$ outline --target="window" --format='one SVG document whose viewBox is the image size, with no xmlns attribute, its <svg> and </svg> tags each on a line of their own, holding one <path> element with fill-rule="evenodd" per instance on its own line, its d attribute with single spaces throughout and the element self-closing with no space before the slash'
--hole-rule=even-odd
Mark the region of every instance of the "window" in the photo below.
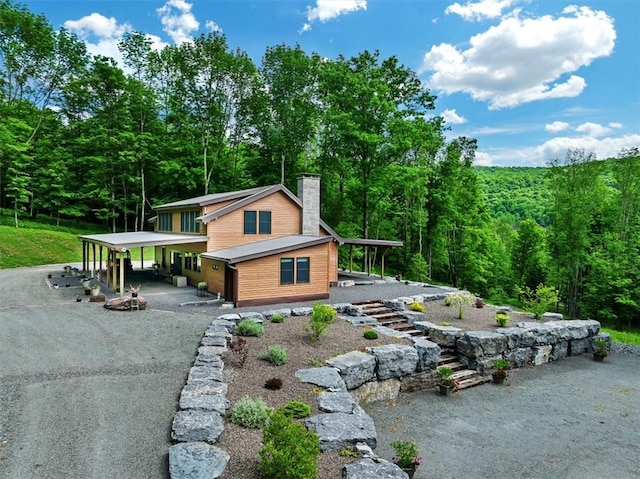
<svg viewBox="0 0 640 479">
<path fill-rule="evenodd" d="M 307 257 L 296 258 L 296 283 L 309 283 L 310 280 L 309 275 L 309 258 Z"/>
<path fill-rule="evenodd" d="M 158 216 L 158 230 L 161 231 L 171 231 L 173 230 L 172 223 L 172 213 L 159 213 Z"/>
<path fill-rule="evenodd" d="M 295 258 L 295 263 L 294 262 L 294 258 L 281 258 L 280 271 L 280 285 L 294 284 L 294 281 L 296 284 L 309 283 L 310 281 L 310 261 L 308 257 Z M 294 273 L 294 266 L 295 265 L 295 276 Z"/>
<path fill-rule="evenodd" d="M 271 211 L 259 211 L 259 234 L 271 234 Z"/>
<path fill-rule="evenodd" d="M 280 263 L 281 261 L 280 270 L 280 284 L 294 284 L 294 263 L 293 258 L 281 258 Z"/>
<path fill-rule="evenodd" d="M 248 210 L 244 212 L 244 234 L 257 234 L 257 212 L 255 211 Z"/>
<path fill-rule="evenodd" d="M 197 211 L 188 211 L 186 212 L 181 212 L 181 232 L 191 232 L 195 233 L 199 232 L 198 224 L 196 221 Z"/>
</svg>

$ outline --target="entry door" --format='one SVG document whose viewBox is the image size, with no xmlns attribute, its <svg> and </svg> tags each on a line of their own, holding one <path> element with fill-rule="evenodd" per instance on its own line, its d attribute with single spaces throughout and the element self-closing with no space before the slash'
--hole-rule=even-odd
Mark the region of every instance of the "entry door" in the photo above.
<svg viewBox="0 0 640 479">
<path fill-rule="evenodd" d="M 231 269 L 228 265 L 225 267 L 224 294 L 225 301 L 231 301 L 235 302 L 235 280 L 236 270 L 232 268 Z"/>
<path fill-rule="evenodd" d="M 173 252 L 172 262 L 171 269 L 171 273 L 174 275 L 181 275 L 182 273 L 182 262 L 181 253 L 179 252 Z"/>
</svg>

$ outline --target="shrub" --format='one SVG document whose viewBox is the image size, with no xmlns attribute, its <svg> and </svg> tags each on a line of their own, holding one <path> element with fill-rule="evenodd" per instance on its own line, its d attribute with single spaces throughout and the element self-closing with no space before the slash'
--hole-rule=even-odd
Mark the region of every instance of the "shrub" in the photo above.
<svg viewBox="0 0 640 479">
<path fill-rule="evenodd" d="M 497 323 L 500 327 L 505 327 L 510 320 L 509 315 L 504 311 L 498 311 L 496 314 L 495 318 Z"/>
<path fill-rule="evenodd" d="M 428 266 L 427 262 L 422 254 L 418 253 L 412 255 L 409 261 L 408 270 L 406 275 L 408 279 L 421 282 L 426 282 L 428 278 L 427 276 Z"/>
<path fill-rule="evenodd" d="M 276 411 L 272 415 L 268 426 L 263 429 L 263 448 L 259 453 L 261 458 L 260 469 L 264 479 L 315 479 L 317 475 L 317 458 L 320 452 L 319 437 L 315 431 L 307 430 L 303 425 L 296 422 L 281 411 Z"/>
<path fill-rule="evenodd" d="M 271 317 L 271 321 L 275 323 L 284 323 L 286 319 L 284 315 L 278 314 L 275 315 Z"/>
<path fill-rule="evenodd" d="M 267 352 L 261 353 L 259 357 L 277 366 L 278 366 L 288 363 L 288 355 L 285 347 L 281 345 L 270 345 Z"/>
<path fill-rule="evenodd" d="M 253 399 L 247 396 L 245 396 L 236 403 L 231 410 L 229 419 L 232 422 L 246 428 L 263 428 L 268 424 L 270 415 L 272 411 L 261 398 L 257 398 Z"/>
<path fill-rule="evenodd" d="M 522 297 L 524 309 L 534 314 L 534 315 L 537 320 L 541 319 L 542 315 L 553 307 L 554 307 L 558 300 L 558 290 L 552 287 L 547 287 L 541 284 L 534 290 L 532 290 L 527 286 L 523 289 L 517 289 L 521 297 Z"/>
<path fill-rule="evenodd" d="M 328 305 L 316 303 L 312 306 L 313 310 L 309 324 L 303 325 L 304 330 L 310 333 L 310 340 L 314 342 L 318 341 L 321 335 L 323 334 L 327 327 L 333 323 L 335 319 L 336 313 L 335 309 Z"/>
<path fill-rule="evenodd" d="M 458 307 L 458 319 L 464 319 L 464 306 L 473 304 L 476 298 L 466 291 L 458 291 L 452 294 L 451 294 L 445 298 L 445 305 L 450 306 Z"/>
<path fill-rule="evenodd" d="M 377 339 L 379 337 L 377 332 L 373 330 L 368 330 L 363 333 L 364 338 L 371 340 Z"/>
<path fill-rule="evenodd" d="M 273 378 L 268 379 L 265 383 L 264 387 L 267 389 L 274 390 L 279 390 L 282 388 L 283 384 L 283 380 L 277 377 L 273 377 Z"/>
<path fill-rule="evenodd" d="M 236 328 L 236 334 L 242 336 L 253 336 L 258 337 L 264 335 L 264 329 L 263 325 L 251 319 L 246 319 L 239 322 Z"/>
<path fill-rule="evenodd" d="M 423 304 L 416 301 L 414 301 L 409 305 L 409 309 L 413 311 L 419 312 L 423 312 L 425 308 Z"/>
<path fill-rule="evenodd" d="M 294 419 L 298 419 L 307 417 L 311 415 L 311 407 L 303 402 L 293 400 L 289 402 L 283 407 L 279 411 L 283 412 L 285 415 Z"/>
<path fill-rule="evenodd" d="M 233 354 L 235 356 L 239 358 L 239 366 L 242 368 L 247 360 L 249 351 L 246 345 L 247 341 L 241 337 L 233 338 L 229 343 L 229 348 Z"/>
</svg>

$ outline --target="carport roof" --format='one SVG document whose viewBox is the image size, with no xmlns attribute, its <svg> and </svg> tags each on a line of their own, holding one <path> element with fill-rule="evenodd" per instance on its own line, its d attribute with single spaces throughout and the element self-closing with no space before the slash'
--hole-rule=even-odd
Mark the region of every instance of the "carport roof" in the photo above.
<svg viewBox="0 0 640 479">
<path fill-rule="evenodd" d="M 126 232 L 124 233 L 114 233 L 78 236 L 79 240 L 108 247 L 108 248 L 120 250 L 124 248 L 128 249 L 132 248 L 150 246 L 159 246 L 179 244 L 189 244 L 206 242 L 208 237 L 200 235 L 191 235 L 149 232 Z"/>
</svg>

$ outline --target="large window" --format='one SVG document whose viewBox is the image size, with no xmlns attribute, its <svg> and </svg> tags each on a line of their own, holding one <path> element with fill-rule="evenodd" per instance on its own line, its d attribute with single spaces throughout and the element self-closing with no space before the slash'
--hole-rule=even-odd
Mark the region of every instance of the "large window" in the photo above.
<svg viewBox="0 0 640 479">
<path fill-rule="evenodd" d="M 158 216 L 158 230 L 161 231 L 171 231 L 173 230 L 172 223 L 172 213 L 159 213 Z"/>
<path fill-rule="evenodd" d="M 309 283 L 310 280 L 309 275 L 309 258 L 307 257 L 296 258 L 296 283 Z"/>
<path fill-rule="evenodd" d="M 280 284 L 282 285 L 308 283 L 310 282 L 310 261 L 308 257 L 300 257 L 298 258 L 281 258 L 280 263 Z"/>
<path fill-rule="evenodd" d="M 271 234 L 271 211 L 259 211 L 259 234 Z"/>
<path fill-rule="evenodd" d="M 257 223 L 256 225 L 257 217 L 257 212 L 255 211 L 248 210 L 244 212 L 244 234 L 257 234 Z"/>
<path fill-rule="evenodd" d="M 199 232 L 198 224 L 196 221 L 197 211 L 188 211 L 186 212 L 181 212 L 181 232 L 190 232 L 195 233 Z"/>
<path fill-rule="evenodd" d="M 244 234 L 264 234 L 266 235 L 271 234 L 271 211 L 266 211 L 244 210 Z"/>
</svg>

